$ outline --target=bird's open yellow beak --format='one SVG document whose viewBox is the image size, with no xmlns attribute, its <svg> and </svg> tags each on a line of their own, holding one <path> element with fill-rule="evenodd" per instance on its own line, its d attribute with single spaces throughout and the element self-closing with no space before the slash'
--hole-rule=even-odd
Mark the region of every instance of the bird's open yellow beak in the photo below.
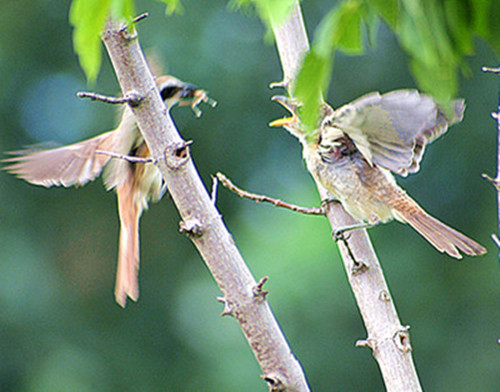
<svg viewBox="0 0 500 392">
<path fill-rule="evenodd" d="M 271 101 L 275 101 L 280 104 L 292 114 L 292 116 L 279 119 L 272 121 L 268 126 L 275 127 L 280 127 L 289 126 L 298 120 L 296 112 L 297 108 L 296 102 L 295 104 L 292 99 L 284 96 L 273 96 Z"/>
</svg>

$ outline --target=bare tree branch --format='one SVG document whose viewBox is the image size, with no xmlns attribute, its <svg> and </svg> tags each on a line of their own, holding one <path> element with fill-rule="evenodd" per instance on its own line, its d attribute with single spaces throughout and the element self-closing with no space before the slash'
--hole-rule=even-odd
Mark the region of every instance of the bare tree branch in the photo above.
<svg viewBox="0 0 500 392">
<path fill-rule="evenodd" d="M 284 202 L 282 200 L 269 197 L 265 195 L 261 195 L 249 192 L 242 189 L 233 184 L 225 175 L 221 173 L 217 173 L 217 177 L 224 186 L 239 196 L 243 198 L 247 198 L 254 201 L 258 203 L 261 202 L 271 203 L 275 206 L 289 209 L 293 211 L 308 215 L 319 215 L 323 216 L 326 214 L 322 208 L 308 208 Z"/>
<path fill-rule="evenodd" d="M 78 98 L 88 98 L 93 101 L 99 101 L 110 104 L 124 104 L 126 103 L 132 106 L 137 106 L 143 98 L 134 93 L 130 93 L 126 96 L 122 97 L 116 97 L 108 96 L 92 92 L 78 92 L 77 95 Z"/>
<path fill-rule="evenodd" d="M 262 295 L 254 294 L 262 289 L 262 284 L 258 284 L 251 275 L 200 178 L 190 156 L 187 143 L 182 139 L 165 109 L 138 42 L 136 33 L 125 30 L 115 21 L 109 21 L 103 34 L 103 40 L 112 62 L 124 96 L 136 91 L 143 98 L 140 103 L 132 109 L 154 160 L 158 165 L 168 185 L 169 191 L 182 219 L 181 230 L 186 233 L 195 245 L 220 288 L 222 292 L 225 306 L 224 314 L 230 314 L 238 321 L 263 372 L 263 376 L 272 391 L 310 391 L 300 365 L 293 355 L 272 313 L 269 305 Z"/>
<path fill-rule="evenodd" d="M 495 178 L 492 178 L 485 174 L 483 174 L 483 177 L 490 181 L 494 186 L 496 190 L 497 194 L 498 224 L 498 233 L 500 233 L 500 100 L 498 106 L 497 111 L 490 114 L 496 120 L 497 124 L 497 172 Z M 496 74 L 500 74 L 500 67 L 494 68 L 486 67 L 482 67 L 482 71 Z M 491 235 L 491 236 L 496 245 L 500 249 L 500 241 L 496 233 Z M 498 257 L 500 261 L 500 250 L 499 251 Z"/>
<path fill-rule="evenodd" d="M 413 361 L 409 339 L 408 328 L 401 325 L 378 260 L 368 236 L 366 230 L 356 230 L 350 233 L 347 247 L 345 241 L 338 241 L 339 246 L 349 281 L 365 324 L 368 335 L 366 339 L 358 342 L 357 346 L 367 346 L 372 348 L 373 354 L 378 363 L 385 382 L 387 391 L 393 392 L 410 391 L 422 391 Z M 303 21 L 299 3 L 297 2 L 294 9 L 288 19 L 278 26 L 273 26 L 274 33 L 283 70 L 284 81 L 281 85 L 288 87 L 288 92 L 292 92 L 291 86 L 305 54 L 309 48 L 309 44 Z M 333 229 L 352 225 L 356 223 L 345 211 L 339 203 L 328 203 L 324 208 Z M 317 182 L 318 190 L 322 200 L 328 199 L 332 196 Z M 357 269 L 356 264 L 365 266 L 367 268 Z"/>
</svg>

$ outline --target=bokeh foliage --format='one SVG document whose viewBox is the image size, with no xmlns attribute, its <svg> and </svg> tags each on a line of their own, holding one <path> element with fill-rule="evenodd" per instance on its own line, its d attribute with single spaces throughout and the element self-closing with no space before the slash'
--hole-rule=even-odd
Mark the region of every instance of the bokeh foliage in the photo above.
<svg viewBox="0 0 500 392">
<path fill-rule="evenodd" d="M 145 213 L 141 225 L 141 299 L 123 310 L 113 302 L 113 289 L 118 236 L 115 196 L 105 191 L 99 180 L 80 189 L 42 189 L 0 172 L 0 391 L 124 390 L 157 391 L 267 391 L 249 348 L 234 319 L 218 317 L 222 309 L 215 299 L 220 293 L 189 240 L 178 232 L 178 214 L 167 196 Z M 404 324 L 410 324 L 415 361 L 426 391 L 496 391 L 500 382 L 498 345 L 500 318 L 500 282 L 496 250 L 489 237 L 496 227 L 495 195 L 491 186 L 479 177 L 483 171 L 493 175 L 495 164 L 495 125 L 488 114 L 497 107 L 496 76 L 482 74 L 480 66 L 498 64 L 493 2 L 437 1 L 436 5 L 460 14 L 478 6 L 467 30 L 477 32 L 452 41 L 470 49 L 458 69 L 470 69 L 465 77 L 458 73 L 457 95 L 465 98 L 468 106 L 464 121 L 428 149 L 419 174 L 399 181 L 428 211 L 488 246 L 488 256 L 457 262 L 437 252 L 409 228 L 394 222 L 370 231 Z M 266 29 L 260 21 L 261 13 L 228 11 L 226 0 L 186 0 L 181 3 L 184 11 L 165 18 L 165 4 L 147 0 L 135 2 L 135 13 L 149 12 L 151 16 L 136 26 L 142 46 L 156 50 L 166 61 L 168 72 L 208 90 L 219 103 L 216 109 L 205 108 L 201 119 L 196 119 L 187 109 L 175 108 L 173 115 L 184 138 L 194 140 L 192 153 L 204 182 L 211 187 L 211 175 L 220 170 L 245 188 L 304 205 L 319 205 L 315 187 L 304 167 L 297 141 L 285 133 L 267 127 L 269 121 L 282 115 L 284 110 L 270 102 L 269 83 L 282 77 L 274 46 L 262 42 Z M 365 333 L 326 221 L 244 201 L 219 188 L 217 204 L 256 278 L 268 275 L 269 300 L 294 352 L 301 361 L 313 391 L 384 390 L 381 378 L 370 352 L 353 346 Z M 42 142 L 70 143 L 114 127 L 114 107 L 78 100 L 74 94 L 88 86 L 72 48 L 73 31 L 68 22 L 69 5 L 56 0 L 22 1 L 0 3 L 2 17 L 0 49 L 0 151 L 7 151 Z M 334 62 L 318 68 L 332 74 L 317 83 L 331 84 L 325 96 L 335 108 L 369 91 L 416 87 L 410 57 L 392 28 L 393 13 L 385 11 L 385 22 L 352 29 L 362 33 L 363 55 L 337 51 Z M 315 43 L 320 32 L 328 33 L 327 22 L 337 10 L 356 2 L 303 1 L 306 24 Z M 105 54 L 93 88 L 102 93 L 115 94 L 119 89 Z M 371 16 L 381 14 L 375 3 L 370 1 Z"/>
</svg>

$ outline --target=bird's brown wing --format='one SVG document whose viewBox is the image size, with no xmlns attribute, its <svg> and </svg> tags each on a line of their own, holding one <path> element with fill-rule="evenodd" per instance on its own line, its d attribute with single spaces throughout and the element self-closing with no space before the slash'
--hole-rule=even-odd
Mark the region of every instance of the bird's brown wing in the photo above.
<svg viewBox="0 0 500 392">
<path fill-rule="evenodd" d="M 462 119 L 465 106 L 463 99 L 454 101 L 446 109 L 439 107 L 431 97 L 414 90 L 397 90 L 380 96 L 378 92 L 368 94 L 336 110 L 331 125 L 341 129 L 353 140 L 357 147 L 369 162 L 383 167 L 397 174 L 404 176 L 419 170 L 419 166 L 426 144 L 432 141 L 447 131 L 448 126 Z"/>
<path fill-rule="evenodd" d="M 99 151 L 112 151 L 114 141 L 115 131 L 111 131 L 93 138 L 67 146 L 46 150 L 35 151 L 27 150 L 12 152 L 15 156 L 2 161 L 10 164 L 3 169 L 31 183 L 47 187 L 56 186 L 70 187 L 74 185 L 79 186 L 95 179 L 109 160 L 111 156 L 99 153 Z"/>
</svg>

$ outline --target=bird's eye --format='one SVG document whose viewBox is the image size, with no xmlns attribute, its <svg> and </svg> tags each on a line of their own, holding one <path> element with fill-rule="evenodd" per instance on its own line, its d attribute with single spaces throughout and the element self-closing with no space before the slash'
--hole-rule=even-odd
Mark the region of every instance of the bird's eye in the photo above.
<svg viewBox="0 0 500 392">
<path fill-rule="evenodd" d="M 166 86 L 162 88 L 160 92 L 161 96 L 164 101 L 168 99 L 173 97 L 180 89 L 179 87 L 175 86 Z"/>
</svg>

